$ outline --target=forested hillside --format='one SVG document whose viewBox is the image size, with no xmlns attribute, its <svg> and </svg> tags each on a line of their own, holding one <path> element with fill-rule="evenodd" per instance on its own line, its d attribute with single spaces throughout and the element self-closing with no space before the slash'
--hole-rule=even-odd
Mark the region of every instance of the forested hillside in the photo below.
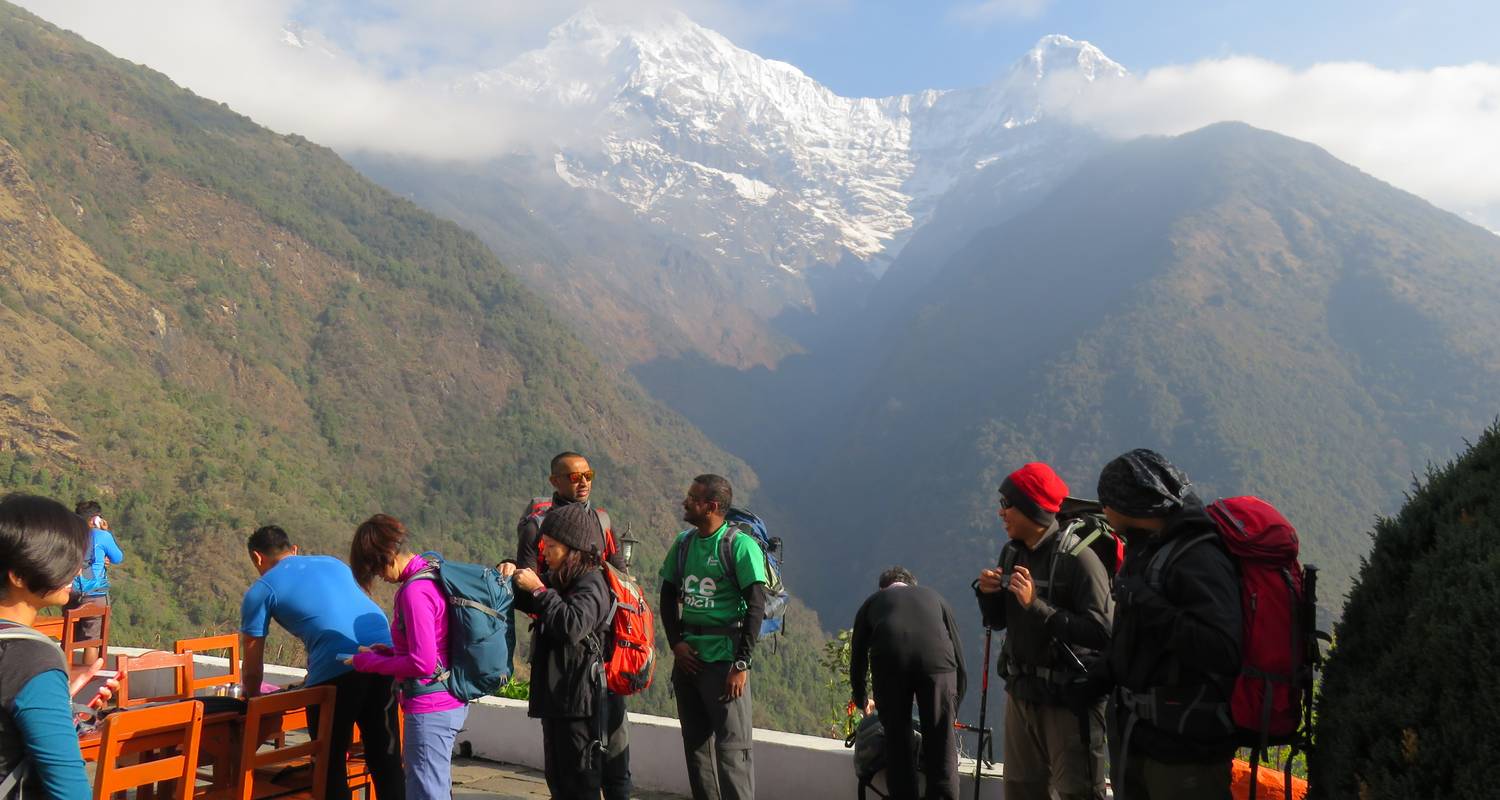
<svg viewBox="0 0 1500 800">
<path fill-rule="evenodd" d="M 859 491 L 870 517 L 884 524 L 863 534 L 880 558 L 919 530 L 929 545 L 913 551 L 914 560 L 944 573 L 995 548 L 994 488 L 1009 469 L 1032 458 L 1054 462 L 1078 493 L 1091 496 L 1100 465 L 1137 445 L 1157 448 L 1181 464 L 1208 495 L 1258 492 L 1285 510 L 1301 531 L 1305 558 L 1325 566 L 1325 596 L 1336 608 L 1350 584 L 1376 513 L 1392 508 L 1412 473 L 1447 456 L 1500 409 L 1500 239 L 1341 163 L 1319 148 L 1239 124 L 1223 124 L 1177 138 L 1133 141 L 1089 163 L 1035 208 L 981 234 L 944 267 L 882 342 L 881 356 L 814 473 L 836 464 L 866 465 Z"/>
<path fill-rule="evenodd" d="M 640 370 L 648 386 L 756 467 L 817 551 L 791 571 L 832 562 L 856 578 L 902 561 L 961 603 L 978 565 L 995 556 L 1003 534 L 995 514 L 995 488 L 1008 471 L 1033 458 L 1054 463 L 1077 494 L 1092 497 L 1099 468 L 1118 453 L 1140 445 L 1159 449 L 1186 469 L 1204 495 L 1259 493 L 1283 508 L 1301 531 L 1304 558 L 1325 568 L 1323 598 L 1332 611 L 1342 605 L 1377 514 L 1393 511 L 1413 473 L 1446 458 L 1500 409 L 1500 238 L 1336 160 L 1317 147 L 1238 124 L 1221 124 L 1182 137 L 1126 142 L 1085 164 L 1037 204 L 974 234 L 922 284 L 826 349 L 784 361 L 777 371 L 724 374 L 704 380 L 704 363 L 657 363 Z M 847 619 L 863 593 L 842 581 L 813 582 L 812 600 L 827 619 Z M 723 397 L 751 397 L 754 401 L 727 409 Z"/>
<path fill-rule="evenodd" d="M 0 491 L 39 490 L 69 501 L 99 498 L 128 556 L 116 580 L 114 637 L 122 643 L 146 644 L 237 626 L 239 597 L 253 575 L 243 542 L 257 524 L 279 522 L 309 550 L 344 555 L 355 523 L 378 510 L 406 519 L 419 544 L 457 558 L 491 561 L 513 552 L 514 525 L 528 497 L 546 490 L 547 459 L 564 448 L 584 451 L 600 473 L 597 496 L 641 543 L 637 572 L 651 574 L 678 522 L 680 499 L 693 474 L 725 472 L 747 498 L 756 492 L 756 475 L 590 353 L 577 336 L 469 234 L 374 186 L 325 149 L 296 136 L 280 136 L 7 5 L 0 5 L 0 392 Z M 822 639 L 816 619 L 799 608 L 793 637 L 757 664 L 757 722 L 811 730 L 818 720 L 816 655 Z M 663 679 L 635 708 L 670 710 Z"/>
</svg>

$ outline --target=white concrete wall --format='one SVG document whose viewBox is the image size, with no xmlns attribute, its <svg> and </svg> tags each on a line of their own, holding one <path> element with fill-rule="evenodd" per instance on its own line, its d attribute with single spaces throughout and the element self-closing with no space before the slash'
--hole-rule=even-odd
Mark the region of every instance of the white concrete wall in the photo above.
<svg viewBox="0 0 1500 800">
<path fill-rule="evenodd" d="M 852 750 L 845 748 L 841 740 L 756 729 L 754 753 L 757 797 L 769 798 L 818 798 L 822 800 L 857 797 Z M 477 757 L 541 769 L 542 759 L 539 722 L 526 716 L 526 702 L 501 698 L 485 698 L 471 704 L 467 723 L 459 736 L 460 746 L 467 743 Z M 631 769 L 636 787 L 687 795 L 689 791 L 680 731 L 676 719 L 630 713 Z M 981 798 L 992 800 L 1004 798 L 998 767 L 983 772 Z M 961 798 L 973 798 L 973 762 L 961 761 Z"/>
<path fill-rule="evenodd" d="M 858 795 L 852 752 L 839 740 L 758 729 L 754 730 L 754 755 L 757 797 L 779 800 L 853 798 Z M 541 769 L 543 762 L 540 723 L 526 716 L 526 702 L 494 697 L 472 702 L 465 727 L 458 737 L 458 747 L 480 758 Z M 680 732 L 676 719 L 630 713 L 631 769 L 635 785 L 641 789 L 690 795 Z M 302 680 L 306 673 L 301 669 L 267 664 L 265 668 L 265 680 L 278 686 Z M 983 772 L 980 798 L 984 800 L 1003 800 L 1003 790 L 998 767 Z M 228 673 L 227 659 L 195 655 L 195 669 L 207 675 Z M 960 761 L 960 798 L 974 798 L 974 762 Z M 147 692 L 166 692 L 168 679 L 164 670 L 160 677 L 148 674 L 141 678 L 159 679 L 161 684 L 145 681 L 137 685 Z M 137 655 L 147 651 L 137 648 L 111 648 L 111 652 Z"/>
</svg>

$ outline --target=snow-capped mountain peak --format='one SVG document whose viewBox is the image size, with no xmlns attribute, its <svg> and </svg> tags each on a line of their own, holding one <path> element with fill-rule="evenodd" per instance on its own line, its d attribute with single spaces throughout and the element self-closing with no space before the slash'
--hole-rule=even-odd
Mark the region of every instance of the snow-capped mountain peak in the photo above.
<svg viewBox="0 0 1500 800">
<path fill-rule="evenodd" d="M 1091 82 L 1101 75 L 1121 77 L 1127 73 L 1124 67 L 1110 59 L 1098 48 L 1088 42 L 1076 40 L 1062 34 L 1051 34 L 1041 38 L 1022 60 L 1018 69 L 1024 64 L 1036 80 L 1041 80 L 1051 74 L 1075 72 Z"/>
<path fill-rule="evenodd" d="M 694 243 L 714 241 L 713 257 L 737 268 L 765 270 L 769 280 L 854 256 L 879 270 L 932 210 L 938 197 L 976 170 L 1035 147 L 1026 130 L 1044 116 L 1037 91 L 1044 77 L 1076 73 L 1089 80 L 1125 72 L 1093 45 L 1059 35 L 1045 37 L 1006 75 L 984 87 L 874 99 L 840 97 L 791 65 L 757 56 L 672 9 L 622 15 L 618 10 L 586 7 L 553 29 L 545 46 L 473 81 L 481 91 L 507 87 L 541 107 L 587 119 L 580 126 L 592 139 L 561 141 L 552 159 L 556 176 L 568 185 L 613 196 L 669 235 Z"/>
</svg>

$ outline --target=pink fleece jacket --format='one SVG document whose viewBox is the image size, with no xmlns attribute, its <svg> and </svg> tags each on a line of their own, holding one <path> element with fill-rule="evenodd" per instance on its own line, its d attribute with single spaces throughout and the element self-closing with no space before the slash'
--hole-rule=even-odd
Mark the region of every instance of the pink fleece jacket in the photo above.
<svg viewBox="0 0 1500 800">
<path fill-rule="evenodd" d="M 408 581 L 399 588 L 394 599 L 394 615 L 391 627 L 393 646 L 388 653 L 367 652 L 356 654 L 352 662 L 355 670 L 393 676 L 398 682 L 407 678 L 424 679 L 431 676 L 446 654 L 448 633 L 447 600 L 436 581 L 424 580 Z M 400 700 L 401 709 L 410 714 L 444 711 L 464 706 L 463 702 L 445 690 L 408 698 L 403 691 Z M 422 556 L 415 556 L 400 575 L 403 581 L 428 565 Z"/>
</svg>

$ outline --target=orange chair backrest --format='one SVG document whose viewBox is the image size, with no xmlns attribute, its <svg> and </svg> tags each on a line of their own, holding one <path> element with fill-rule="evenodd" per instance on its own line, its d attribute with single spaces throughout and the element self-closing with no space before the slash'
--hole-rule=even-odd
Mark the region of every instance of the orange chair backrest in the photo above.
<svg viewBox="0 0 1500 800">
<path fill-rule="evenodd" d="M 62 648 L 68 663 L 72 664 L 73 652 L 86 647 L 99 647 L 101 657 L 107 659 L 107 646 L 110 623 L 110 607 L 103 603 L 91 603 L 65 610 L 61 636 Z M 95 617 L 101 618 L 100 631 L 96 638 L 88 639 L 75 638 L 79 620 Z"/>
<path fill-rule="evenodd" d="M 184 702 L 168 705 L 114 713 L 105 720 L 93 790 L 93 800 L 104 800 L 119 792 L 165 781 L 173 781 L 175 800 L 187 800 L 194 787 L 204 705 L 198 702 Z M 143 752 L 140 747 L 133 748 L 130 758 L 134 763 L 124 766 L 119 763 L 125 744 L 150 736 L 150 748 Z"/>
<path fill-rule="evenodd" d="M 248 701 L 239 764 L 240 768 L 234 800 L 253 800 L 255 770 L 310 757 L 314 767 L 311 789 L 314 800 L 323 800 L 328 776 L 328 757 L 336 689 L 331 686 L 319 686 L 300 690 L 278 692 L 253 698 Z M 280 715 L 305 712 L 310 721 L 313 709 L 319 709 L 317 731 L 309 727 L 310 741 L 287 746 L 283 738 L 278 745 L 276 734 L 282 731 Z M 260 751 L 260 745 L 268 740 L 272 742 L 271 750 Z"/>
<path fill-rule="evenodd" d="M 189 695 L 195 695 L 199 690 L 216 686 L 239 684 L 241 677 L 240 642 L 237 634 L 224 634 L 213 636 L 201 637 L 177 640 L 173 651 L 178 654 L 189 653 L 202 654 L 224 650 L 228 650 L 229 671 L 227 674 L 194 678 L 187 690 Z"/>
<path fill-rule="evenodd" d="M 136 657 L 120 656 L 117 665 L 120 688 L 117 694 L 119 707 L 123 709 L 166 700 L 183 700 L 190 696 L 184 687 L 192 685 L 194 678 L 192 653 L 178 654 L 154 651 Z M 145 697 L 139 696 L 140 688 L 133 693 L 131 688 L 132 674 L 139 678 L 141 672 L 171 668 L 175 671 L 173 682 L 174 691 L 170 694 Z"/>
</svg>

